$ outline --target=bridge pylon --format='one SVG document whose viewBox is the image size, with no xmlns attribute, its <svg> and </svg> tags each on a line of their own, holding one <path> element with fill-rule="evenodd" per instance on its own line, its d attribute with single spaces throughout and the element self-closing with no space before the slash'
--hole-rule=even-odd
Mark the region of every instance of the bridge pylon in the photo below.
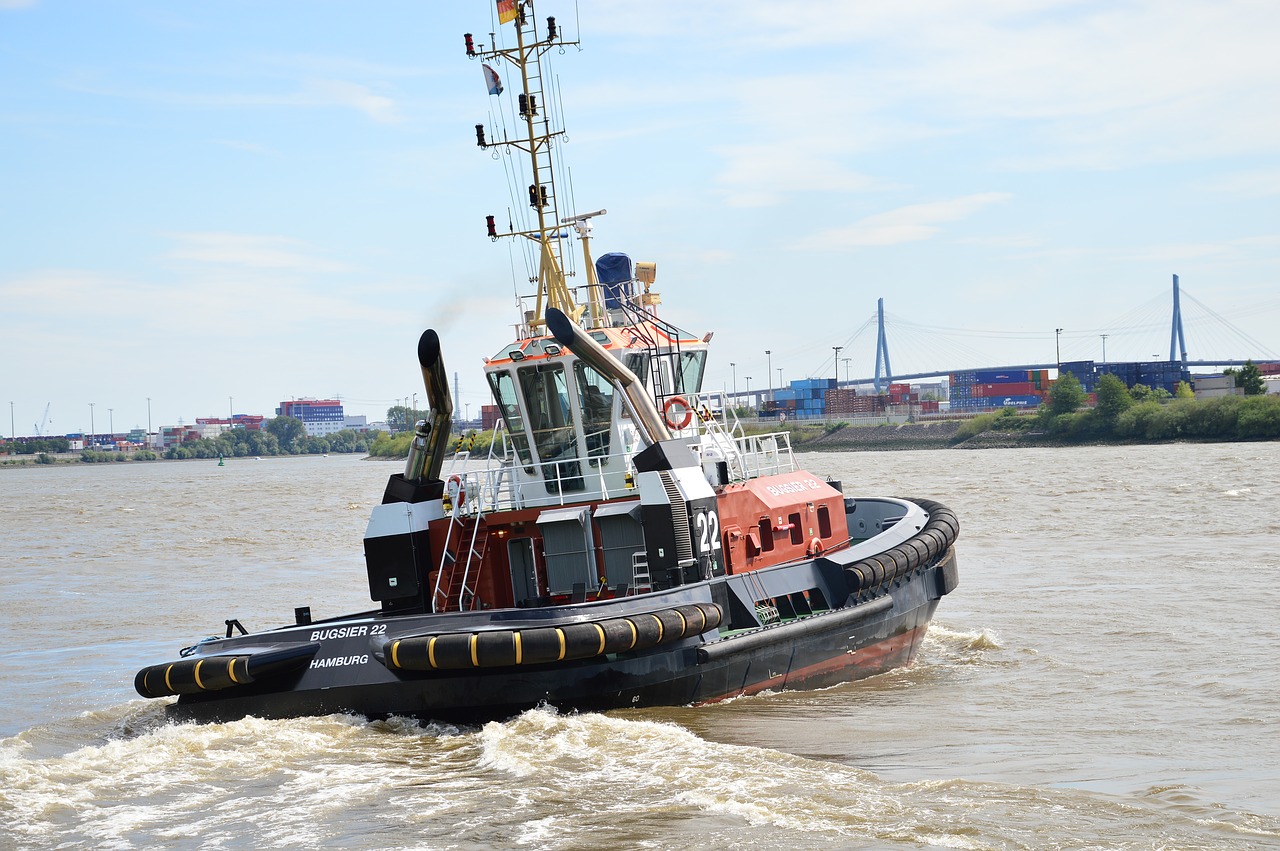
<svg viewBox="0 0 1280 851">
<path fill-rule="evenodd" d="M 1169 362 L 1180 360 L 1185 368 L 1187 361 L 1187 351 L 1180 307 L 1179 277 L 1175 273 L 1172 277 L 1173 295 L 1173 307 Z"/>
<path fill-rule="evenodd" d="M 879 298 L 877 311 L 878 321 L 878 331 L 876 355 L 875 376 L 873 385 L 877 395 L 886 392 L 888 384 L 892 383 L 892 373 L 890 365 L 885 328 L 883 298 Z"/>
</svg>

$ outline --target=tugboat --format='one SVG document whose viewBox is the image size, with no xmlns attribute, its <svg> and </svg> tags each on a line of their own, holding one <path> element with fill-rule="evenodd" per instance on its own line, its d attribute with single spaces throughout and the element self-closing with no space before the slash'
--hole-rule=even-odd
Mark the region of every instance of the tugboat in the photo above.
<svg viewBox="0 0 1280 851">
<path fill-rule="evenodd" d="M 377 609 L 313 622 L 308 608 L 295 609 L 293 625 L 252 633 L 228 619 L 225 634 L 181 650 L 179 659 L 140 670 L 134 688 L 147 698 L 178 697 L 166 710 L 175 718 L 207 721 L 345 713 L 473 722 L 506 717 L 543 704 L 570 711 L 705 703 L 768 690 L 822 687 L 910 664 L 940 599 L 957 586 L 955 513 L 931 500 L 845 496 L 841 485 L 797 467 L 786 432 L 750 436 L 718 415 L 702 385 L 710 335 L 700 339 L 660 317 L 655 264 L 611 253 L 592 261 L 589 236 L 596 213 L 561 215 L 551 153 L 562 132 L 544 107 L 541 61 L 547 51 L 569 45 L 551 17 L 539 27 L 531 0 L 498 0 L 500 26 L 514 24 L 515 47 L 484 47 L 465 34 L 466 55 L 482 61 L 491 92 L 502 90 L 492 63 L 508 62 L 519 71 L 521 132 L 515 140 L 488 141 L 484 124 L 475 126 L 479 148 L 528 155 L 528 224 L 499 233 L 493 215 L 486 222 L 488 237 L 529 240 L 539 257 L 536 292 L 521 300 L 516 338 L 486 361 L 484 371 L 501 416 L 490 457 L 444 472 L 454 413 L 438 334 L 424 331 L 416 347 L 431 414 L 417 425 L 404 471 L 392 475 L 366 529 L 364 548 L 370 597 Z M 585 282 L 573 288 L 565 271 L 573 233 L 581 244 Z"/>
</svg>

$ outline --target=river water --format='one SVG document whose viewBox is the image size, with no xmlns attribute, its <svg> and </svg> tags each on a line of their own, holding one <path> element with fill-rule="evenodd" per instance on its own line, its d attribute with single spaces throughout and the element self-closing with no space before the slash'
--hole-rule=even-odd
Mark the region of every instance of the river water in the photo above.
<svg viewBox="0 0 1280 851">
<path fill-rule="evenodd" d="M 252 629 L 291 623 L 293 606 L 310 605 L 316 618 L 369 608 L 359 539 L 393 464 L 344 457 L 89 465 L 0 470 L 0 848 L 666 849 L 671 848 L 1280 849 L 1280 443 L 1053 449 L 815 454 L 798 456 L 805 467 L 844 480 L 846 492 L 931 497 L 955 509 L 961 519 L 960 588 L 943 600 L 916 665 L 881 677 L 816 692 L 766 694 L 715 705 L 577 716 L 541 711 L 475 728 L 343 717 L 201 726 L 165 724 L 161 703 L 134 695 L 132 674 L 238 618 Z"/>
</svg>

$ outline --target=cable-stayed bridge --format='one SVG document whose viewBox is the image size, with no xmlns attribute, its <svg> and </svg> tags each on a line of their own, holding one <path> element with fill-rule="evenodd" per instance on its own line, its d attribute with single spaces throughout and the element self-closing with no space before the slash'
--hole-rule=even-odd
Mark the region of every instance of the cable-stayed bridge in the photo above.
<svg viewBox="0 0 1280 851">
<path fill-rule="evenodd" d="M 968 371 L 1017 370 L 1055 370 L 1063 363 L 1094 361 L 1097 365 L 1142 362 L 1173 362 L 1181 369 L 1215 371 L 1251 360 L 1258 364 L 1280 362 L 1279 354 L 1179 287 L 1178 275 L 1173 275 L 1172 300 L 1168 289 L 1098 329 L 1079 330 L 1058 328 L 1045 331 L 991 331 L 929 325 L 886 313 L 883 299 L 878 300 L 876 313 L 865 321 L 808 372 L 807 378 L 834 377 L 842 387 L 857 386 L 882 391 L 889 382 L 925 381 Z M 999 362 L 991 354 L 965 342 L 967 337 L 983 344 L 996 343 L 1040 350 L 1046 357 L 1019 363 Z M 917 356 L 904 372 L 893 372 L 891 349 L 913 353 L 926 352 L 930 360 L 954 365 L 923 369 Z M 733 387 L 735 397 L 762 402 L 775 387 L 759 386 Z M 1238 315 L 1280 311 L 1280 296 L 1233 311 Z M 786 387 L 782 368 L 769 372 L 778 387 Z M 867 351 L 874 334 L 874 358 Z M 1192 345 L 1188 346 L 1186 329 L 1190 328 Z M 1167 351 L 1163 343 L 1165 333 L 1169 339 Z"/>
</svg>

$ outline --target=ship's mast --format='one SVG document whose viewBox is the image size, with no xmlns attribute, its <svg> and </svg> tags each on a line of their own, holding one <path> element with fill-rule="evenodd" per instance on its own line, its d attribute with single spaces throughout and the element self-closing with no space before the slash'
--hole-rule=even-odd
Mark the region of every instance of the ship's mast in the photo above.
<svg viewBox="0 0 1280 851">
<path fill-rule="evenodd" d="M 483 125 L 476 125 L 477 143 L 481 148 L 508 147 L 527 153 L 533 182 L 527 187 L 528 201 L 536 216 L 537 227 L 518 231 L 512 223 L 507 233 L 498 233 L 493 215 L 486 218 L 489 237 L 495 239 L 502 237 L 523 237 L 538 243 L 539 265 L 536 308 L 526 324 L 532 328 L 545 326 L 545 310 L 552 306 L 579 323 L 586 307 L 577 305 L 565 278 L 559 199 L 556 187 L 552 150 L 557 138 L 564 135 L 564 128 L 554 128 L 550 119 L 541 59 L 548 50 L 578 43 L 563 40 L 553 17 L 548 18 L 540 36 L 532 0 L 497 0 L 499 26 L 514 23 L 516 44 L 514 48 L 497 48 L 496 32 L 490 34 L 492 45 L 489 50 L 476 49 L 471 33 L 465 36 L 468 57 L 486 60 L 503 60 L 520 71 L 521 91 L 518 96 L 519 112 L 525 134 L 521 139 L 486 140 Z"/>
</svg>

